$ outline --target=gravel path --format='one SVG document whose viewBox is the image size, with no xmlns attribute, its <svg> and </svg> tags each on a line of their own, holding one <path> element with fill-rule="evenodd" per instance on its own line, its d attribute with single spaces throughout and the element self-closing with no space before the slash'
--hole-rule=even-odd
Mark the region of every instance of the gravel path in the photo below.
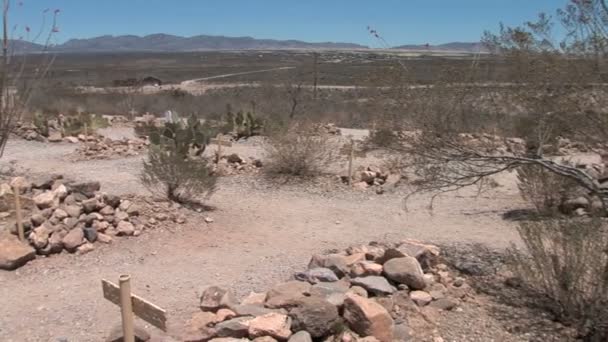
<svg viewBox="0 0 608 342">
<path fill-rule="evenodd" d="M 170 335 L 179 336 L 182 325 L 197 308 L 199 290 L 206 285 L 214 284 L 230 286 L 242 296 L 253 290 L 263 290 L 289 277 L 294 271 L 303 269 L 312 254 L 335 248 L 343 248 L 356 243 L 409 237 L 449 244 L 476 242 L 497 248 L 504 248 L 517 237 L 512 224 L 500 219 L 500 214 L 519 203 L 510 174 L 499 181 L 503 186 L 477 198 L 471 190 L 441 198 L 432 212 L 427 210 L 428 198 L 416 198 L 409 202 L 408 211 L 404 211 L 402 195 L 397 193 L 380 196 L 353 192 L 315 193 L 304 186 L 278 188 L 260 183 L 254 175 L 225 178 L 210 203 L 218 209 L 208 215 L 216 219 L 213 224 L 204 224 L 203 215 L 193 213 L 186 224 L 171 231 L 163 230 L 146 231 L 139 238 L 119 239 L 111 246 L 100 246 L 92 253 L 82 256 L 63 254 L 46 259 L 40 258 L 15 272 L 0 272 L 0 303 L 3 313 L 0 317 L 0 341 L 57 341 L 60 337 L 72 341 L 100 341 L 120 319 L 119 309 L 102 298 L 100 282 L 102 278 L 116 281 L 120 273 L 132 274 L 134 292 L 167 309 L 170 317 Z M 140 158 L 69 163 L 63 157 L 75 149 L 74 145 L 51 145 L 11 140 L 0 166 L 6 166 L 10 161 L 32 173 L 60 173 L 70 178 L 86 180 L 100 180 L 104 191 L 117 194 L 146 193 L 138 181 Z M 259 155 L 259 147 L 235 146 L 236 150 L 248 152 Z M 168 336 L 152 329 L 158 341 L 171 340 Z"/>
</svg>

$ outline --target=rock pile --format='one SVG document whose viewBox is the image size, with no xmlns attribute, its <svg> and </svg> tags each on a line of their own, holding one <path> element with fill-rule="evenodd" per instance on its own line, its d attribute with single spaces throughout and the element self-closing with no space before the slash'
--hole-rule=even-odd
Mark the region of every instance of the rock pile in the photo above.
<svg viewBox="0 0 608 342">
<path fill-rule="evenodd" d="M 247 159 L 235 153 L 229 155 L 223 156 L 220 158 L 219 162 L 213 165 L 213 172 L 221 176 L 225 176 L 237 174 L 248 173 L 258 173 L 262 167 L 262 161 L 258 159 L 251 157 Z"/>
<path fill-rule="evenodd" d="M 384 193 L 388 188 L 396 186 L 401 181 L 402 177 L 400 174 L 393 173 L 376 166 L 372 165 L 367 167 L 362 167 L 353 173 L 352 182 L 354 188 L 360 190 L 366 190 L 372 188 L 379 194 Z M 340 176 L 342 183 L 348 183 L 348 174 L 344 174 Z"/>
<path fill-rule="evenodd" d="M 26 238 L 36 254 L 45 256 L 60 253 L 64 250 L 70 253 L 84 254 L 94 249 L 94 243 L 110 244 L 115 237 L 130 236 L 139 236 L 144 229 L 154 227 L 166 222 L 185 223 L 185 217 L 171 214 L 157 206 L 151 208 L 138 202 L 101 192 L 99 182 L 90 182 L 78 183 L 65 181 L 60 175 L 41 182 L 30 182 L 22 177 L 15 177 L 10 184 L 1 184 L 0 188 L 5 196 L 12 193 L 11 186 L 19 183 L 24 201 L 31 201 L 31 211 L 23 214 L 23 224 Z M 18 235 L 16 224 L 10 226 L 10 233 Z M 5 251 L 0 250 L 0 261 L 5 257 Z"/>
<path fill-rule="evenodd" d="M 40 130 L 33 124 L 17 123 L 12 132 L 12 133 L 25 140 L 32 141 L 46 142 L 46 137 L 40 133 Z"/>
<path fill-rule="evenodd" d="M 409 341 L 422 332 L 427 339 L 432 329 L 416 330 L 428 323 L 430 317 L 455 309 L 470 295 L 471 291 L 465 279 L 453 276 L 446 265 L 440 263 L 440 251 L 438 247 L 413 240 L 407 240 L 394 244 L 372 243 L 368 245 L 351 247 L 340 253 L 313 256 L 306 271 L 296 273 L 293 280 L 278 285 L 263 293 L 252 293 L 241 301 L 237 301 L 229 290 L 214 286 L 204 289 L 200 299 L 200 311 L 194 315 L 186 327 L 184 341 L 285 341 L 294 342 L 313 341 L 336 342 L 350 341 L 357 342 L 378 342 Z"/>
<path fill-rule="evenodd" d="M 120 158 L 140 155 L 141 153 L 145 152 L 149 142 L 144 139 L 128 139 L 114 140 L 109 138 L 97 137 L 90 137 L 87 139 L 79 136 L 79 140 L 86 142 L 75 151 L 72 159 L 79 160 L 106 159 Z"/>
</svg>

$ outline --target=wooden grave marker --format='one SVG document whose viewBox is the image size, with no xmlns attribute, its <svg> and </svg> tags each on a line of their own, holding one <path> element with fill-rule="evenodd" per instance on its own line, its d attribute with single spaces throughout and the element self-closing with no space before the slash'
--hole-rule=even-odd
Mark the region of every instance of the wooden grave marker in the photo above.
<svg viewBox="0 0 608 342">
<path fill-rule="evenodd" d="M 130 275 L 121 275 L 119 279 L 120 286 L 104 279 L 102 281 L 102 287 L 104 298 L 121 307 L 123 334 L 123 341 L 130 342 L 134 341 L 135 336 L 133 318 L 134 315 L 140 318 L 158 328 L 166 332 L 167 330 L 167 318 L 165 310 L 146 300 L 131 293 L 130 279 Z"/>
<path fill-rule="evenodd" d="M 214 144 L 218 146 L 216 160 L 217 164 L 221 160 L 222 152 L 222 146 L 231 147 L 232 147 L 232 142 L 228 140 L 226 140 L 222 137 L 218 135 L 218 137 L 210 140 L 210 144 Z"/>
<path fill-rule="evenodd" d="M 354 158 L 365 158 L 367 154 L 363 151 L 356 150 L 356 144 L 352 136 L 350 139 L 350 143 L 345 145 L 340 149 L 340 154 L 348 156 L 349 161 L 348 172 L 348 185 L 352 185 L 353 168 Z"/>
</svg>

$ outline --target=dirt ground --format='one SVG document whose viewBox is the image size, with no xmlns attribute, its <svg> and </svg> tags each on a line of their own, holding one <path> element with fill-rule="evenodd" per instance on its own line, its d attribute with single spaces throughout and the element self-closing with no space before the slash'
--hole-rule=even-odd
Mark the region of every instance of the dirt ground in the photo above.
<svg viewBox="0 0 608 342">
<path fill-rule="evenodd" d="M 516 191 L 513 175 L 507 174 L 498 179 L 499 187 L 481 195 L 472 190 L 447 195 L 436 202 L 433 211 L 428 211 L 429 197 L 413 197 L 404 211 L 403 191 L 378 195 L 372 192 L 359 192 L 343 189 L 324 188 L 317 184 L 291 184 L 279 187 L 255 174 L 223 178 L 218 191 L 208 203 L 217 209 L 205 214 L 191 213 L 188 223 L 171 230 L 147 230 L 140 237 L 116 239 L 110 246 L 96 245 L 96 250 L 83 256 L 64 254 L 37 260 L 14 272 L 0 272 L 0 341 L 101 341 L 111 328 L 120 322 L 119 308 L 102 298 L 100 279 L 117 281 L 119 274 L 132 274 L 134 292 L 166 309 L 170 318 L 170 330 L 167 335 L 150 327 L 157 341 L 171 341 L 180 335 L 180 328 L 197 308 L 199 291 L 207 285 L 225 285 L 235 289 L 240 297 L 253 290 L 263 290 L 290 277 L 294 271 L 303 269 L 312 254 L 374 240 L 394 240 L 408 237 L 444 244 L 480 243 L 491 248 L 502 249 L 517 239 L 513 224 L 500 218 L 505 211 L 524 206 Z M 61 144 L 53 145 L 13 140 L 8 145 L 0 166 L 13 165 L 27 174 L 58 173 L 73 179 L 100 181 L 104 192 L 119 194 L 147 194 L 137 179 L 142 157 L 112 160 L 68 162 L 65 156 L 75 149 L 75 145 Z M 488 318 L 487 329 L 473 323 L 469 333 L 479 332 L 475 341 L 487 341 L 486 337 L 498 340 L 525 340 L 503 331 L 500 321 Z M 262 149 L 254 140 L 229 148 L 245 155 L 262 156 Z M 208 224 L 203 221 L 205 216 L 211 216 L 215 222 Z M 466 312 L 475 308 L 464 307 L 463 319 L 471 315 Z M 465 335 L 467 325 L 459 325 Z"/>
</svg>

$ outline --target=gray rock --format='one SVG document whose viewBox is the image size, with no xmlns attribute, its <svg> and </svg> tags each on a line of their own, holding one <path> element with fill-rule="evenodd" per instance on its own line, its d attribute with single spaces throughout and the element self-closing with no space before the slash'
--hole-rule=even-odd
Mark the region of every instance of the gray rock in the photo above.
<svg viewBox="0 0 608 342">
<path fill-rule="evenodd" d="M 302 272 L 297 272 L 294 276 L 294 278 L 300 281 L 306 281 L 312 284 L 315 284 L 321 282 L 335 282 L 339 280 L 335 273 L 331 269 L 325 268 L 315 268 Z"/>
<path fill-rule="evenodd" d="M 297 331 L 303 330 L 308 332 L 314 338 L 319 338 L 324 337 L 333 333 L 339 318 L 338 308 L 325 300 L 317 297 L 309 297 L 300 300 L 295 308 L 290 312 L 290 316 L 293 320 L 292 325 L 292 330 Z"/>
<path fill-rule="evenodd" d="M 46 220 L 46 219 L 42 214 L 38 213 L 33 215 L 32 215 L 30 219 L 31 222 L 34 227 L 37 227 L 43 224 Z"/>
<path fill-rule="evenodd" d="M 250 316 L 255 317 L 264 315 L 269 313 L 276 312 L 275 310 L 269 309 L 259 305 L 247 304 L 243 304 L 239 305 L 235 305 L 231 306 L 231 310 L 238 316 Z"/>
<path fill-rule="evenodd" d="M 386 278 L 379 276 L 369 276 L 367 277 L 363 277 L 352 279 L 351 282 L 354 285 L 361 286 L 369 292 L 373 293 L 376 295 L 388 295 L 393 293 L 398 290 L 388 282 Z"/>
<path fill-rule="evenodd" d="M 111 195 L 106 194 L 105 196 L 104 194 L 104 202 L 108 205 L 115 209 L 116 208 L 120 205 L 121 200 L 119 196 Z"/>
<path fill-rule="evenodd" d="M 93 243 L 96 241 L 97 241 L 98 234 L 96 229 L 92 227 L 87 227 L 83 229 L 84 236 L 86 240 L 92 243 Z"/>
<path fill-rule="evenodd" d="M 89 213 L 93 212 L 99 209 L 99 203 L 97 199 L 93 198 L 85 200 L 82 203 L 84 212 L 88 214 Z"/>
<path fill-rule="evenodd" d="M 204 311 L 212 311 L 214 312 L 222 308 L 226 308 L 230 309 L 236 306 L 237 302 L 232 293 L 227 290 L 216 286 L 212 286 L 205 289 L 202 294 L 200 300 L 200 308 Z"/>
<path fill-rule="evenodd" d="M 387 261 L 384 265 L 384 273 L 388 279 L 398 283 L 407 285 L 410 288 L 416 290 L 422 290 L 427 286 L 424 278 L 424 274 L 420 265 L 416 258 L 412 257 L 405 257 L 403 258 L 397 258 Z"/>
<path fill-rule="evenodd" d="M 123 342 L 123 333 L 122 326 L 120 325 L 114 327 L 105 341 L 108 342 Z M 144 329 L 137 325 L 134 326 L 135 342 L 145 342 L 150 341 L 151 337 L 149 333 L 147 333 Z"/>
<path fill-rule="evenodd" d="M 95 192 L 99 191 L 101 188 L 100 182 L 94 181 L 96 182 L 90 182 L 74 183 L 69 185 L 70 190 L 74 193 L 79 193 L 89 198 L 95 196 Z"/>
<path fill-rule="evenodd" d="M 248 324 L 254 317 L 238 317 L 219 323 L 215 327 L 217 337 L 222 337 L 243 338 L 248 336 L 249 324 Z"/>
</svg>

